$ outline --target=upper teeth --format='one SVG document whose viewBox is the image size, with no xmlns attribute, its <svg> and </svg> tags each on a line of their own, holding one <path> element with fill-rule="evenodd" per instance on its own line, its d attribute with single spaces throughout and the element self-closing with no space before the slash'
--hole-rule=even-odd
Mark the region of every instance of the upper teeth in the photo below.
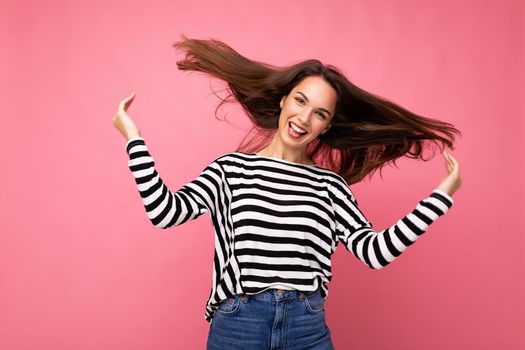
<svg viewBox="0 0 525 350">
<path fill-rule="evenodd" d="M 306 132 L 304 131 L 301 129 L 300 129 L 297 127 L 292 123 L 290 123 L 291 126 L 293 130 L 297 132 L 297 133 L 301 133 Z"/>
</svg>

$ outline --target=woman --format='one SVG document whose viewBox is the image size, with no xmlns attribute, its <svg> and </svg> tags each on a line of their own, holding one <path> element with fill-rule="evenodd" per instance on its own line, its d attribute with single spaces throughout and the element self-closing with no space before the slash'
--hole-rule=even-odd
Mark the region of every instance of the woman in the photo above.
<svg viewBox="0 0 525 350">
<path fill-rule="evenodd" d="M 164 228 L 180 225 L 207 212 L 211 215 L 215 233 L 215 248 L 212 286 L 204 317 L 210 324 L 207 349 L 266 349 L 283 347 L 287 349 L 333 349 L 330 331 L 326 324 L 324 305 L 331 276 L 331 258 L 340 240 L 347 250 L 372 269 L 379 269 L 390 263 L 427 230 L 428 226 L 453 205 L 452 195 L 461 185 L 458 161 L 447 152 L 443 152 L 447 172 L 428 197 L 420 201 L 415 209 L 389 228 L 376 232 L 359 209 L 356 199 L 349 186 L 401 156 L 423 159 L 423 141 L 453 147 L 454 134 L 461 133 L 450 124 L 417 115 L 383 98 L 365 91 L 352 84 L 333 66 L 326 66 L 317 60 L 309 60 L 284 68 L 246 59 L 221 41 L 188 39 L 183 34 L 183 39 L 173 45 L 186 51 L 185 59 L 178 62 L 178 69 L 203 72 L 228 83 L 231 101 L 241 103 L 265 147 L 251 143 L 217 157 L 192 181 L 173 192 L 166 187 L 156 171 L 153 159 L 137 126 L 127 113 L 135 94 L 121 101 L 112 122 L 127 140 L 128 165 L 135 179 L 149 219 L 155 227 Z"/>
</svg>

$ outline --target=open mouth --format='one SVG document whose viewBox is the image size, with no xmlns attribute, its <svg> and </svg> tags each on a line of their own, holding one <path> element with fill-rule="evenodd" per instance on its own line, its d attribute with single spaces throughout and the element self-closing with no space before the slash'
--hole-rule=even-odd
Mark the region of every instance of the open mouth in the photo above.
<svg viewBox="0 0 525 350">
<path fill-rule="evenodd" d="M 290 121 L 288 124 L 288 134 L 293 137 L 295 138 L 299 138 L 303 136 L 308 133 L 306 131 L 302 131 L 292 123 Z"/>
</svg>

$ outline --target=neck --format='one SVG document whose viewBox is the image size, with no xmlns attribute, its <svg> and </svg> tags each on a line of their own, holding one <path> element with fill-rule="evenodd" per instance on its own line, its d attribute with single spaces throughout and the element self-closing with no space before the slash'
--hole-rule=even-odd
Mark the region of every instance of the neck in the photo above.
<svg viewBox="0 0 525 350">
<path fill-rule="evenodd" d="M 258 152 L 259 155 L 268 156 L 277 158 L 296 163 L 312 165 L 313 163 L 308 157 L 306 153 L 306 149 L 293 149 L 286 147 L 281 143 L 277 141 L 277 138 L 274 138 L 270 144 Z"/>
</svg>

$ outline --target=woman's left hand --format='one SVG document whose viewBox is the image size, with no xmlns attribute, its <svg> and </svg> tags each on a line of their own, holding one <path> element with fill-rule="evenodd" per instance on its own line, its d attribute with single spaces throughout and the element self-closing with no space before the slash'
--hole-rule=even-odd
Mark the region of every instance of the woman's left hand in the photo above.
<svg viewBox="0 0 525 350">
<path fill-rule="evenodd" d="M 455 191 L 461 186 L 461 180 L 459 172 L 459 162 L 446 150 L 444 150 L 443 155 L 445 159 L 445 166 L 448 174 L 442 177 L 440 184 L 437 188 L 443 191 L 449 195 L 452 196 Z"/>
</svg>

